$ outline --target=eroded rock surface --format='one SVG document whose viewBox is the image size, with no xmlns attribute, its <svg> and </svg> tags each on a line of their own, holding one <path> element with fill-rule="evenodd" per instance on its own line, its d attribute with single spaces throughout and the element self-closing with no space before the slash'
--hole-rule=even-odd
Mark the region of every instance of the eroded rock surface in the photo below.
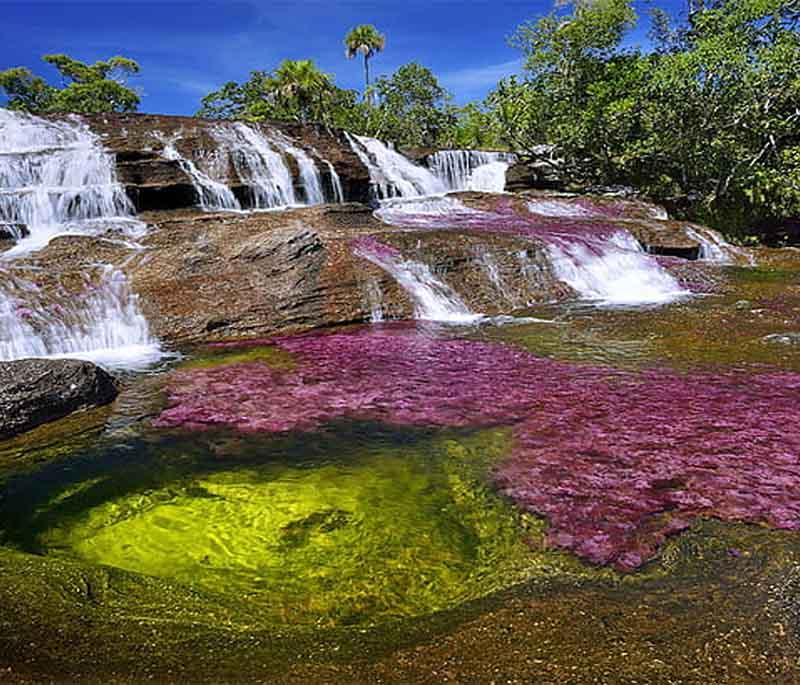
<svg viewBox="0 0 800 685">
<path fill-rule="evenodd" d="M 0 439 L 4 439 L 31 429 L 41 424 L 58 419 L 76 411 L 110 403 L 117 395 L 118 390 L 114 379 L 105 371 L 88 362 L 62 359 L 28 359 L 0 363 Z"/>
</svg>

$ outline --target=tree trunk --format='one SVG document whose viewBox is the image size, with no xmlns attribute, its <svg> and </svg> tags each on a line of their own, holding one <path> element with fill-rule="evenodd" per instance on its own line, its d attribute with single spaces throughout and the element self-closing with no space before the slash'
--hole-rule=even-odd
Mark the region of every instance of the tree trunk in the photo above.
<svg viewBox="0 0 800 685">
<path fill-rule="evenodd" d="M 371 94 L 369 91 L 369 74 L 368 57 L 365 53 L 364 58 L 365 80 L 365 98 L 370 105 L 372 104 L 372 99 Z"/>
</svg>

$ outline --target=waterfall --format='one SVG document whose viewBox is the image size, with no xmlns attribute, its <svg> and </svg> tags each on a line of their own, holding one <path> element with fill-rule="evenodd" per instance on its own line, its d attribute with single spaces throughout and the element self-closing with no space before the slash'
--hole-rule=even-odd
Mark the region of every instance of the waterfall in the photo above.
<svg viewBox="0 0 800 685">
<path fill-rule="evenodd" d="M 482 319 L 481 315 L 473 313 L 451 288 L 435 276 L 426 264 L 404 259 L 399 251 L 372 238 L 363 238 L 356 241 L 353 253 L 364 258 L 383 269 L 393 277 L 410 296 L 414 304 L 414 315 L 416 319 L 456 323 L 472 323 Z"/>
<path fill-rule="evenodd" d="M 378 218 L 392 225 L 417 229 L 448 230 L 468 230 L 530 238 L 543 245 L 555 277 L 572 287 L 581 297 L 602 305 L 665 303 L 687 295 L 675 279 L 651 256 L 646 254 L 634 237 L 625 228 L 609 229 L 609 217 L 595 217 L 589 209 L 573 203 L 554 200 L 534 201 L 529 208 L 539 216 L 519 214 L 511 205 L 499 207 L 493 211 L 477 210 L 452 197 L 441 197 L 416 200 L 395 200 L 386 203 L 375 213 Z M 595 222 L 594 218 L 603 218 L 603 222 Z"/>
<path fill-rule="evenodd" d="M 220 150 L 227 154 L 233 165 L 239 178 L 249 191 L 252 208 L 259 210 L 302 205 L 316 205 L 325 203 L 321 172 L 312 156 L 292 142 L 288 137 L 277 131 L 272 131 L 266 134 L 254 127 L 240 123 L 218 125 L 212 132 Z M 335 202 L 341 202 L 343 198 L 341 182 L 331 163 L 323 160 L 329 167 Z M 286 162 L 287 156 L 292 158 L 297 165 L 303 197 L 297 198 L 290 169 Z"/>
<path fill-rule="evenodd" d="M 620 230 L 605 238 L 601 236 L 579 240 L 558 239 L 548 244 L 547 251 L 556 277 L 570 286 L 583 298 L 604 305 L 660 304 L 672 301 L 688 294 L 669 273 L 662 268 L 653 258 L 645 253 L 636 239 L 628 231 Z"/>
<path fill-rule="evenodd" d="M 444 150 L 435 153 L 429 157 L 429 168 L 434 175 L 441 180 L 449 191 L 468 190 L 491 192 L 501 192 L 505 190 L 505 176 L 508 166 L 516 160 L 516 155 L 510 153 L 467 150 Z"/>
<path fill-rule="evenodd" d="M 297 163 L 302 186 L 304 192 L 306 205 L 324 204 L 325 200 L 320 172 L 312 158 L 302 149 L 292 144 L 290 140 L 278 132 L 272 134 L 272 139 L 283 152 L 291 156 Z"/>
<path fill-rule="evenodd" d="M 381 287 L 377 279 L 371 278 L 366 282 L 364 295 L 368 306 L 370 310 L 370 322 L 377 323 L 384 321 L 383 302 Z"/>
<path fill-rule="evenodd" d="M 178 152 L 173 141 L 164 141 L 164 146 L 161 154 L 165 159 L 177 162 L 190 178 L 197 194 L 201 208 L 205 210 L 241 210 L 241 206 L 231 190 L 223 183 L 216 181 L 199 169 L 192 161 L 185 158 Z"/>
<path fill-rule="evenodd" d="M 61 357 L 85 359 L 105 366 L 124 368 L 141 368 L 157 360 L 162 354 L 158 341 L 151 336 L 147 322 L 138 306 L 138 297 L 133 294 L 123 273 L 111 267 L 105 267 L 99 283 L 89 287 L 81 297 L 65 294 L 56 301 L 45 301 L 44 294 L 35 284 L 24 281 L 15 281 L 15 289 L 20 291 L 19 297 L 12 296 L 0 297 L 0 360 L 10 360 L 28 357 Z M 31 306 L 25 306 L 32 299 Z"/>
<path fill-rule="evenodd" d="M 751 266 L 755 264 L 754 258 L 746 251 L 730 244 L 726 241 L 716 231 L 698 226 L 692 227 L 688 225 L 685 229 L 687 237 L 698 242 L 700 246 L 700 259 L 721 264 L 734 264 L 739 260 L 746 260 Z"/>
<path fill-rule="evenodd" d="M 264 209 L 294 205 L 296 201 L 291 174 L 281 154 L 274 149 L 264 135 L 244 123 L 237 123 L 218 127 L 214 134 L 218 142 L 230 155 L 237 173 L 250 192 L 252 206 L 256 209 Z"/>
<path fill-rule="evenodd" d="M 487 248 L 477 255 L 476 261 L 479 265 L 484 273 L 499 295 L 507 302 L 513 304 L 515 299 L 500 272 L 499 267 L 492 254 Z"/>
<path fill-rule="evenodd" d="M 373 190 L 379 200 L 395 197 L 414 197 L 444 193 L 447 189 L 442 181 L 425 168 L 415 164 L 398 152 L 376 139 L 345 133 L 350 146 L 368 170 Z"/>
<path fill-rule="evenodd" d="M 144 225 L 132 220 L 133 208 L 122 186 L 117 182 L 114 156 L 104 151 L 96 136 L 78 120 L 50 121 L 26 114 L 0 109 L 0 223 L 24 224 L 30 234 L 4 255 L 18 254 L 43 247 L 55 236 L 66 233 L 97 234 L 112 228 L 134 237 L 141 236 Z M 104 220 L 110 217 L 123 219 L 112 224 Z"/>
<path fill-rule="evenodd" d="M 133 218 L 133 208 L 116 177 L 114 156 L 105 151 L 90 130 L 76 118 L 54 121 L 0 109 L 0 221 L 26 225 L 29 235 L 3 254 L 0 269 L 3 279 L 0 294 L 0 360 L 50 356 L 82 358 L 113 366 L 147 363 L 160 355 L 158 343 L 151 337 L 145 320 L 123 274 L 106 266 L 100 283 L 79 297 L 63 297 L 63 302 L 54 301 L 34 283 L 14 277 L 15 260 L 25 253 L 43 247 L 55 236 L 77 234 L 99 234 L 111 229 L 133 238 L 141 237 L 147 226 Z M 46 262 L 40 268 L 48 270 Z"/>
<path fill-rule="evenodd" d="M 344 202 L 344 194 L 342 184 L 339 176 L 335 169 L 334 165 L 329 160 L 323 160 L 327 166 L 329 171 L 333 201 L 336 203 L 340 203 Z"/>
</svg>

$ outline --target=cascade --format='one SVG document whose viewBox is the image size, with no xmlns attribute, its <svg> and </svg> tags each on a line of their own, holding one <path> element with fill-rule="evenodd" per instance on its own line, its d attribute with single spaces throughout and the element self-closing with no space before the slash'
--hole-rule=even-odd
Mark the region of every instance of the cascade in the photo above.
<svg viewBox="0 0 800 685">
<path fill-rule="evenodd" d="M 112 227 L 133 238 L 140 237 L 144 229 L 143 224 L 132 220 L 133 208 L 123 188 L 117 181 L 113 155 L 104 151 L 97 138 L 88 128 L 76 119 L 49 121 L 31 115 L 0 109 L 0 222 L 27 226 L 29 235 L 3 256 L 7 257 L 43 247 L 55 236 L 65 233 L 99 234 Z M 119 219 L 112 224 L 105 220 L 112 217 Z"/>
<path fill-rule="evenodd" d="M 249 189 L 253 209 L 263 209 L 294 205 L 296 201 L 291 174 L 282 155 L 274 149 L 265 136 L 253 128 L 243 123 L 219 126 L 214 134 L 221 147 L 227 151 L 241 180 Z"/>
<path fill-rule="evenodd" d="M 582 297 L 601 305 L 642 304 L 663 304 L 688 294 L 653 256 L 646 254 L 634 237 L 622 227 L 609 227 L 609 218 L 591 214 L 589 209 L 567 202 L 535 201 L 530 204 L 531 215 L 518 214 L 511 205 L 499 207 L 493 211 L 479 210 L 468 207 L 454 197 L 391 201 L 375 212 L 376 216 L 385 222 L 404 227 L 459 230 L 464 229 L 531 237 L 546 246 L 546 254 L 556 278 L 569 285 Z M 604 219 L 595 223 L 595 218 Z"/>
<path fill-rule="evenodd" d="M 332 163 L 327 160 L 323 160 L 327 166 L 329 171 L 332 191 L 333 202 L 338 203 L 344 202 L 344 194 L 341 180 Z"/>
<path fill-rule="evenodd" d="M 752 265 L 756 264 L 754 258 L 744 250 L 730 244 L 715 231 L 698 226 L 694 227 L 686 226 L 685 231 L 687 236 L 700 244 L 700 258 L 707 261 L 723 264 L 734 264 L 740 258 Z"/>
<path fill-rule="evenodd" d="M 355 254 L 366 259 L 380 267 L 392 276 L 410 296 L 414 303 L 414 315 L 416 319 L 456 323 L 474 323 L 483 317 L 471 311 L 452 289 L 432 273 L 427 265 L 419 262 L 404 259 L 399 251 L 372 238 L 364 238 L 356 241 L 354 248 Z"/>
<path fill-rule="evenodd" d="M 177 162 L 190 178 L 197 194 L 201 208 L 208 211 L 219 210 L 241 210 L 241 206 L 231 190 L 225 184 L 215 180 L 198 168 L 192 161 L 185 158 L 178 152 L 173 141 L 164 141 L 162 155 L 165 159 Z"/>
<path fill-rule="evenodd" d="M 0 109 L 0 221 L 24 224 L 30 233 L 13 248 L 3 253 L 0 263 L 3 287 L 0 293 L 0 360 L 53 356 L 82 358 L 113 366 L 145 364 L 160 356 L 159 344 L 150 335 L 147 324 L 122 273 L 106 265 L 99 284 L 89 289 L 83 297 L 65 297 L 56 303 L 35 284 L 14 276 L 15 260 L 25 253 L 43 247 L 55 236 L 73 234 L 99 234 L 111 229 L 135 239 L 143 235 L 147 226 L 133 218 L 133 208 L 122 187 L 116 180 L 114 156 L 105 151 L 90 130 L 76 119 L 53 121 Z"/>
<path fill-rule="evenodd" d="M 282 134 L 276 131 L 272 134 L 271 138 L 282 151 L 294 158 L 298 166 L 301 182 L 305 197 L 304 205 L 312 205 L 323 204 L 325 200 L 320 172 L 314 160 L 302 149 L 292 144 L 290 140 Z"/>
<path fill-rule="evenodd" d="M 508 166 L 516 160 L 516 155 L 510 153 L 467 150 L 445 150 L 434 153 L 429 159 L 429 167 L 432 173 L 443 182 L 449 191 L 470 190 L 489 192 L 502 192 L 505 188 L 505 174 Z"/>
<path fill-rule="evenodd" d="M 663 304 L 672 301 L 688 294 L 669 273 L 660 266 L 655 259 L 645 253 L 638 241 L 627 231 L 621 229 L 611 235 L 581 240 L 567 240 L 562 238 L 551 243 L 547 249 L 555 276 L 570 286 L 584 299 L 607 305 Z"/>
<path fill-rule="evenodd" d="M 40 289 L 33 283 L 17 279 L 13 280 L 13 293 L 0 298 L 0 360 L 10 360 L 28 357 L 64 357 L 85 359 L 105 366 L 127 368 L 139 368 L 157 360 L 162 354 L 158 341 L 151 335 L 145 318 L 139 309 L 137 296 L 133 294 L 123 273 L 109 266 L 104 268 L 99 283 L 87 286 L 85 294 L 79 298 L 65 293 L 55 301 L 46 300 Z"/>
<path fill-rule="evenodd" d="M 427 169 L 415 164 L 398 152 L 380 141 L 372 138 L 344 133 L 352 149 L 369 171 L 372 187 L 377 199 L 382 200 L 394 197 L 415 197 L 445 193 L 447 189 L 442 181 L 435 176 Z"/>
</svg>

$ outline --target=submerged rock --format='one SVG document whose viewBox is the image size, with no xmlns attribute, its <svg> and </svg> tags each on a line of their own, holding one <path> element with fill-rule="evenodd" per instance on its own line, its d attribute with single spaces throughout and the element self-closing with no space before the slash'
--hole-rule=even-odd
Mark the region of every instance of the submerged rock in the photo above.
<svg viewBox="0 0 800 685">
<path fill-rule="evenodd" d="M 118 393 L 115 379 L 103 370 L 88 362 L 63 359 L 27 359 L 0 363 L 0 439 L 4 439 L 31 429 L 41 424 L 61 418 L 73 412 L 91 407 L 107 404 L 114 400 Z"/>
</svg>

